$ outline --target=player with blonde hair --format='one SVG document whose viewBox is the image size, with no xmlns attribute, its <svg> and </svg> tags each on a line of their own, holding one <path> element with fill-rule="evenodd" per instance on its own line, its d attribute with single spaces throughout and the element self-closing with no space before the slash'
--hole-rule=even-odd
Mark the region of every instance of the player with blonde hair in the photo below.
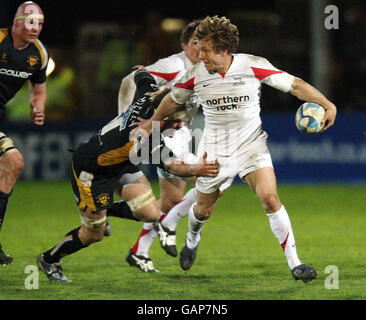
<svg viewBox="0 0 366 320">
<path fill-rule="evenodd" d="M 205 116 L 205 127 L 199 147 L 199 155 L 206 151 L 209 159 L 217 159 L 221 166 L 219 175 L 213 178 L 207 177 L 199 177 L 196 182 L 197 200 L 189 210 L 189 230 L 186 237 L 186 242 L 180 253 L 180 264 L 183 270 L 189 270 L 194 263 L 201 238 L 201 230 L 213 212 L 218 199 L 220 186 L 237 175 L 248 184 L 258 198 L 268 218 L 271 229 L 283 249 L 288 265 L 295 280 L 310 281 L 316 277 L 316 271 L 311 267 L 302 263 L 297 254 L 294 235 L 286 207 L 281 203 L 277 190 L 277 184 L 270 153 L 267 146 L 267 133 L 263 130 L 260 115 L 260 103 L 261 85 L 266 84 L 278 90 L 290 93 L 301 100 L 313 102 L 323 106 L 326 110 L 324 118 L 324 131 L 334 124 L 337 111 L 335 105 L 316 89 L 301 79 L 276 68 L 265 58 L 236 52 L 239 44 L 239 31 L 226 17 L 213 16 L 205 18 L 196 29 L 195 36 L 198 40 L 200 62 L 187 71 L 164 99 L 151 119 L 141 124 L 139 128 L 151 132 L 151 123 L 167 116 L 185 104 L 192 94 L 197 94 Z"/>
</svg>

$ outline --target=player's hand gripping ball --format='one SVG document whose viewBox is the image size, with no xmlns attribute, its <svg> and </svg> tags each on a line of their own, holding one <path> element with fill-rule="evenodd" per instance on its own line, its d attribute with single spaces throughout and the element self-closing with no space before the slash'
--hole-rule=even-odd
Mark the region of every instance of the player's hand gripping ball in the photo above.
<svg viewBox="0 0 366 320">
<path fill-rule="evenodd" d="M 324 117 L 325 113 L 325 109 L 320 105 L 310 102 L 306 102 L 299 107 L 296 113 L 295 119 L 295 123 L 297 128 L 301 133 L 306 134 L 315 134 L 320 132 L 323 128 L 325 124 L 322 121 Z"/>
</svg>

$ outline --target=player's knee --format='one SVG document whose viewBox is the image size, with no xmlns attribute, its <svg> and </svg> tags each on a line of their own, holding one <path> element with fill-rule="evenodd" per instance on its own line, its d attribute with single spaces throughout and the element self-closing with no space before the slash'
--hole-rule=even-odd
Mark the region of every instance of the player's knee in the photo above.
<svg viewBox="0 0 366 320">
<path fill-rule="evenodd" d="M 96 218 L 92 218 L 82 215 L 81 214 L 82 228 L 82 241 L 84 245 L 89 245 L 93 243 L 101 241 L 103 239 L 106 226 L 106 216 L 104 216 Z"/>
<path fill-rule="evenodd" d="M 84 229 L 84 234 L 83 241 L 82 241 L 84 245 L 90 245 L 94 243 L 99 242 L 104 238 L 105 226 L 100 227 L 95 229 L 91 229 L 86 227 Z"/>
<path fill-rule="evenodd" d="M 3 162 L 2 166 L 6 172 L 7 171 L 10 174 L 15 177 L 18 177 L 24 168 L 24 159 L 22 155 L 19 151 L 14 152 L 10 153 L 3 158 Z"/>
<path fill-rule="evenodd" d="M 160 220 L 160 210 L 158 202 L 155 197 L 153 192 L 151 189 L 146 192 L 141 194 L 130 200 L 127 203 L 133 213 L 135 217 L 142 221 L 147 222 L 152 222 Z"/>
<path fill-rule="evenodd" d="M 14 153 L 17 155 L 13 164 L 13 168 L 14 172 L 18 177 L 24 168 L 24 159 L 21 153 L 20 152 L 18 153 Z"/>
<path fill-rule="evenodd" d="M 277 194 L 273 193 L 269 193 L 263 196 L 262 204 L 264 208 L 267 212 L 272 213 L 278 211 L 281 205 L 280 204 L 279 198 Z"/>
<path fill-rule="evenodd" d="M 133 211 L 134 216 L 140 220 L 144 222 L 154 222 L 159 220 L 160 218 L 160 210 L 158 202 L 156 200 L 152 202 L 137 210 Z"/>
<path fill-rule="evenodd" d="M 211 215 L 213 211 L 213 207 L 209 206 L 197 205 L 195 213 L 196 218 L 199 220 L 204 221 L 208 219 Z"/>
<path fill-rule="evenodd" d="M 93 231 L 90 237 L 91 243 L 93 243 L 100 242 L 104 237 L 105 227 L 102 227 L 97 230 L 93 230 Z"/>
</svg>

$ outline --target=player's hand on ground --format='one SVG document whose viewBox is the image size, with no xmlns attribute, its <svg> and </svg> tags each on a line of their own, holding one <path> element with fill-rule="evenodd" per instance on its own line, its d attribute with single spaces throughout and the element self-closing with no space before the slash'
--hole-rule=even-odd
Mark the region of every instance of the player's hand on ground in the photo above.
<svg viewBox="0 0 366 320">
<path fill-rule="evenodd" d="M 330 127 L 334 125 L 335 120 L 337 113 L 337 108 L 334 106 L 331 107 L 326 109 L 324 117 L 322 121 L 323 123 L 324 121 L 325 125 L 323 129 L 320 131 L 322 132 L 326 130 Z"/>
<path fill-rule="evenodd" d="M 31 104 L 30 109 L 31 107 L 31 110 L 30 115 L 32 120 L 35 125 L 39 125 L 40 126 L 44 124 L 45 118 L 45 113 L 42 111 L 38 111 L 37 107 Z"/>
<path fill-rule="evenodd" d="M 220 166 L 217 160 L 211 161 L 207 161 L 207 152 L 205 152 L 199 161 L 195 170 L 196 176 L 200 176 L 215 177 L 217 176 L 220 170 Z"/>
</svg>

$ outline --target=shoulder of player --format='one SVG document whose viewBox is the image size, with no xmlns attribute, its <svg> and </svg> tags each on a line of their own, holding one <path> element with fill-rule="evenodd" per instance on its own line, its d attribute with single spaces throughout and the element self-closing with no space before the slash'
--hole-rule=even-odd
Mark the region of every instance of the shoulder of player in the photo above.
<svg viewBox="0 0 366 320">
<path fill-rule="evenodd" d="M 185 69 L 184 58 L 184 53 L 180 52 L 181 53 L 174 54 L 170 56 L 160 59 L 153 64 L 149 66 L 146 68 L 150 71 L 156 71 L 153 69 L 158 69 L 159 71 L 163 70 L 166 72 L 177 72 Z"/>
<path fill-rule="evenodd" d="M 195 76 L 204 75 L 208 74 L 208 73 L 203 62 L 199 62 L 195 64 L 185 72 L 191 76 L 191 77 Z"/>
<path fill-rule="evenodd" d="M 269 62 L 266 58 L 263 57 L 250 54 L 237 54 L 236 56 L 244 63 L 251 67 L 257 67 L 259 68 L 268 67 L 270 63 Z"/>
<path fill-rule="evenodd" d="M 41 65 L 40 70 L 44 69 L 47 65 L 49 58 L 49 54 L 47 49 L 39 39 L 37 39 L 33 44 L 41 59 Z"/>
</svg>

